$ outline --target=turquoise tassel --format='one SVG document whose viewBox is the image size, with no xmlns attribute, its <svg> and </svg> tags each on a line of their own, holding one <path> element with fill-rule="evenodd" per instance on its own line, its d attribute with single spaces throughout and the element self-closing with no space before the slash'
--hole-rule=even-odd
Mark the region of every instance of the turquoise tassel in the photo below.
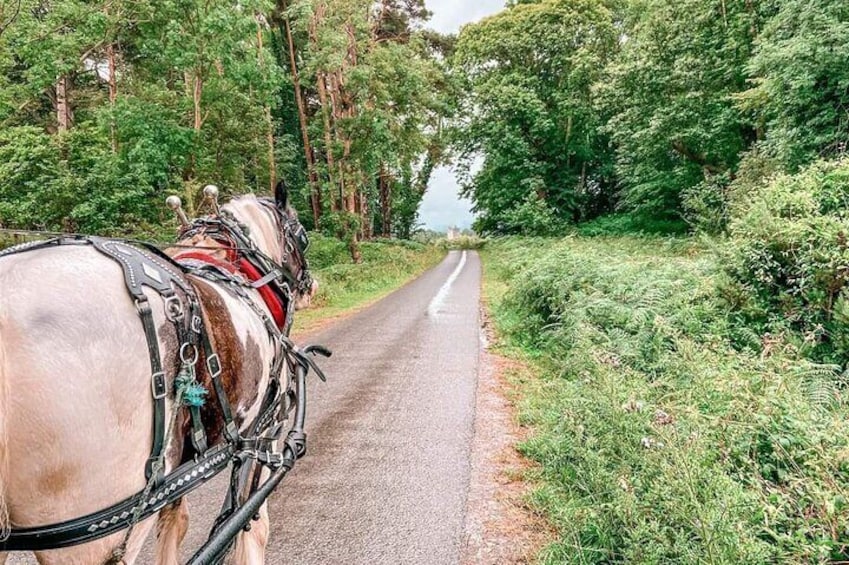
<svg viewBox="0 0 849 565">
<path fill-rule="evenodd" d="M 193 367 L 189 365 L 184 365 L 177 377 L 175 384 L 183 405 L 191 407 L 202 407 L 205 403 L 208 390 L 201 384 L 196 381 Z"/>
</svg>

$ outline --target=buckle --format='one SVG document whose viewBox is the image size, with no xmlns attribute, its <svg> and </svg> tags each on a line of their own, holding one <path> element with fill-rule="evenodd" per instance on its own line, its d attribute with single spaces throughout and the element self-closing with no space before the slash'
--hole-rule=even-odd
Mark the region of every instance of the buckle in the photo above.
<svg viewBox="0 0 849 565">
<path fill-rule="evenodd" d="M 219 356 L 214 352 L 211 356 L 209 356 L 206 362 L 208 371 L 209 371 L 211 377 L 215 379 L 219 377 L 222 371 Z"/>
<path fill-rule="evenodd" d="M 176 294 L 173 294 L 165 298 L 164 302 L 165 304 L 165 314 L 167 319 L 172 322 L 176 322 L 182 320 L 184 315 L 184 308 L 182 302 Z"/>
<path fill-rule="evenodd" d="M 191 321 L 191 329 L 194 333 L 199 334 L 202 332 L 202 320 L 200 316 L 194 314 Z"/>
<path fill-rule="evenodd" d="M 236 442 L 240 440 L 239 432 L 238 428 L 234 422 L 230 421 L 225 428 L 225 434 L 232 442 Z"/>
<path fill-rule="evenodd" d="M 154 400 L 159 400 L 164 399 L 167 394 L 167 387 L 165 379 L 165 373 L 161 371 L 152 375 L 151 386 L 152 395 Z"/>
<path fill-rule="evenodd" d="M 148 298 L 142 294 L 141 296 L 135 299 L 135 305 L 138 312 L 142 315 L 152 312 L 150 307 Z"/>
</svg>

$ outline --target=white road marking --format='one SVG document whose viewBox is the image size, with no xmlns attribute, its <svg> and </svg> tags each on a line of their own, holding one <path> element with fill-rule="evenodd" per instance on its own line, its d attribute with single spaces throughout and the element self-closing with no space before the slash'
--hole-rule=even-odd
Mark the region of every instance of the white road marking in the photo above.
<svg viewBox="0 0 849 565">
<path fill-rule="evenodd" d="M 432 316 L 436 315 L 440 307 L 444 301 L 451 287 L 460 274 L 466 262 L 466 258 L 467 252 L 463 249 L 460 261 L 448 278 L 431 301 L 428 307 L 428 315 Z"/>
</svg>

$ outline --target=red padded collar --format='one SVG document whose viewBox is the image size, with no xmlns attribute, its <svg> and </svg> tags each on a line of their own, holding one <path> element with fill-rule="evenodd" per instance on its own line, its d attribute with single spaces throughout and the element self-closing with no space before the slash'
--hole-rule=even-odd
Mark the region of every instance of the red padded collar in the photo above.
<svg viewBox="0 0 849 565">
<path fill-rule="evenodd" d="M 261 272 L 251 263 L 243 258 L 225 261 L 218 259 L 209 254 L 197 252 L 185 252 L 177 255 L 174 259 L 178 262 L 188 260 L 193 260 L 208 263 L 233 274 L 239 273 L 252 283 L 262 278 Z M 286 309 L 280 298 L 267 284 L 257 289 L 279 329 L 284 330 L 286 321 Z"/>
</svg>

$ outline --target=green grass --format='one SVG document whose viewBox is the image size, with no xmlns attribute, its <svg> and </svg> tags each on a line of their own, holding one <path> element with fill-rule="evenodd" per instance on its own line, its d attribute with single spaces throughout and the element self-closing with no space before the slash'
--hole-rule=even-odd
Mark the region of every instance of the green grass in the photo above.
<svg viewBox="0 0 849 565">
<path fill-rule="evenodd" d="M 363 263 L 353 264 L 346 245 L 339 240 L 310 233 L 312 243 L 308 256 L 314 276 L 319 280 L 319 290 L 310 309 L 299 312 L 296 317 L 295 332 L 308 331 L 324 320 L 368 304 L 384 296 L 438 263 L 444 256 L 444 250 L 434 245 L 426 245 L 409 241 L 391 240 L 378 240 L 361 244 Z"/>
<path fill-rule="evenodd" d="M 520 420 L 535 431 L 519 449 L 541 465 L 531 504 L 550 519 L 559 536 L 539 555 L 543 563 L 813 563 L 847 559 L 849 539 L 849 426 L 845 375 L 836 367 L 815 365 L 799 357 L 785 342 L 760 336 L 736 323 L 717 292 L 722 278 L 713 256 L 690 240 L 674 238 L 569 238 L 561 240 L 509 239 L 489 242 L 483 251 L 487 295 L 506 352 L 532 364 L 540 377 L 520 383 Z"/>
</svg>

